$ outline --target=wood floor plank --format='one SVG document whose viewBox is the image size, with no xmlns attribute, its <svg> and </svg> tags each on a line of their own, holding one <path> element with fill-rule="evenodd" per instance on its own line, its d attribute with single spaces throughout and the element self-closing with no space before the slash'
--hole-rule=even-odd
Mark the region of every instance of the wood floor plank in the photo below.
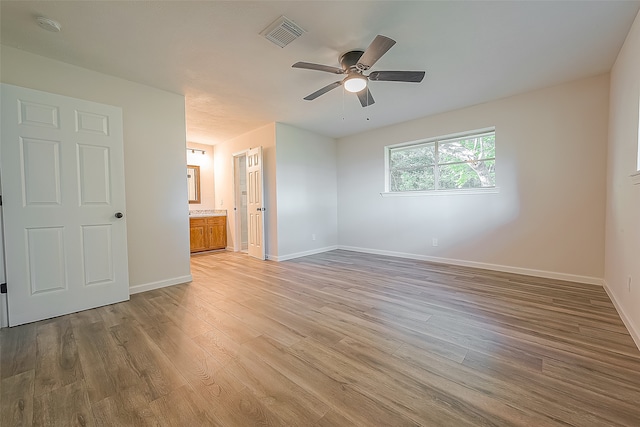
<svg viewBox="0 0 640 427">
<path fill-rule="evenodd" d="M 174 427 L 181 426 L 215 426 L 219 423 L 204 402 L 187 384 L 172 391 L 168 394 L 150 403 L 150 407 L 159 423 L 160 426 Z"/>
<path fill-rule="evenodd" d="M 95 425 L 93 414 L 86 390 L 83 379 L 35 397 L 33 422 L 33 426 L 71 426 L 86 427 Z"/>
<path fill-rule="evenodd" d="M 348 426 L 365 426 L 368 424 L 359 424 L 352 420 L 345 417 L 336 411 L 334 410 L 329 410 L 323 417 L 312 424 L 312 427 L 325 427 Z"/>
<path fill-rule="evenodd" d="M 290 345 L 305 337 L 295 330 L 281 323 L 266 316 L 261 316 L 257 314 L 251 309 L 244 305 L 238 302 L 229 300 L 222 303 L 216 303 L 214 306 L 218 309 L 232 315 L 249 323 L 254 329 L 262 334 L 266 334 L 286 345 Z"/>
<path fill-rule="evenodd" d="M 401 346 L 403 342 L 394 336 L 389 336 L 378 333 L 375 328 L 365 328 L 361 327 L 357 324 L 351 323 L 358 318 L 349 312 L 342 312 L 336 309 L 332 303 L 322 308 L 320 313 L 311 312 L 309 315 L 312 319 L 335 331 L 348 336 L 357 337 L 368 342 L 372 345 L 385 351 L 391 354 Z M 339 316 L 334 315 L 339 312 Z M 365 325 L 365 322 L 360 323 Z"/>
<path fill-rule="evenodd" d="M 524 372 L 493 357 L 473 352 L 469 352 L 463 363 L 477 371 L 482 371 L 499 381 L 517 384 L 526 385 L 527 393 L 533 396 L 542 396 L 546 402 L 546 410 L 555 417 L 572 424 L 585 425 L 632 425 L 638 420 L 635 405 L 631 406 L 623 401 L 611 398 L 598 392 L 593 392 L 581 387 L 574 387 L 571 383 L 564 381 L 557 381 L 546 376 Z M 561 408 L 552 402 L 562 402 Z M 603 411 L 604 407 L 609 409 Z"/>
<path fill-rule="evenodd" d="M 74 328 L 78 326 L 90 324 L 104 321 L 98 310 L 85 310 L 79 312 L 73 313 L 68 316 L 71 323 Z"/>
<path fill-rule="evenodd" d="M 6 378 L 31 370 L 35 369 L 36 357 L 36 324 L 32 323 L 11 328 L 6 328 L 0 329 L 0 378 Z"/>
<path fill-rule="evenodd" d="M 542 372 L 547 376 L 562 382 L 569 383 L 573 385 L 595 393 L 601 394 L 615 400 L 616 404 L 621 401 L 631 405 L 638 405 L 637 387 L 637 383 L 628 381 L 621 381 L 618 377 L 612 376 L 608 370 L 604 369 L 600 370 L 592 369 L 593 365 L 586 367 L 579 364 L 572 364 L 548 358 L 543 359 L 543 367 Z"/>
<path fill-rule="evenodd" d="M 175 301 L 181 301 L 180 304 L 191 311 L 198 318 L 217 330 L 225 333 L 235 341 L 240 344 L 244 342 L 260 335 L 260 333 L 254 329 L 246 322 L 218 308 L 212 304 L 220 302 L 216 299 L 212 300 L 204 300 L 199 297 L 194 296 L 193 298 L 184 297 Z M 213 328 L 202 328 L 200 334 L 191 334 L 192 336 L 201 335 Z"/>
<path fill-rule="evenodd" d="M 245 385 L 250 392 L 257 397 L 259 401 L 286 425 L 298 425 L 302 426 L 311 424 L 319 419 L 329 410 L 328 406 L 315 396 L 300 387 L 273 368 L 259 359 L 251 356 L 246 352 L 226 365 L 223 369 L 231 374 Z"/>
<path fill-rule="evenodd" d="M 172 325 L 165 324 L 149 332 L 150 336 L 157 342 L 159 347 L 163 351 L 182 374 L 198 397 L 192 402 L 202 406 L 209 415 L 216 418 L 220 424 L 231 425 L 277 425 L 282 422 L 257 399 L 247 389 L 240 381 L 224 369 L 222 364 L 207 351 L 208 346 L 198 348 L 197 344 Z M 202 335 L 210 337 L 213 331 L 209 331 Z M 230 339 L 226 339 L 224 343 L 229 343 Z M 233 357 L 226 362 L 237 359 Z"/>
<path fill-rule="evenodd" d="M 224 333 L 216 329 L 211 330 L 193 338 L 193 341 L 209 354 L 216 359 L 221 366 L 225 366 L 229 362 L 237 358 L 242 346 Z"/>
<path fill-rule="evenodd" d="M 154 327 L 159 323 L 165 323 L 171 320 L 163 313 L 159 311 L 155 305 L 150 302 L 154 297 L 164 295 L 157 290 L 148 292 L 147 295 L 143 296 L 139 294 L 132 295 L 129 303 L 123 307 L 127 314 L 137 322 L 141 327 L 146 328 Z"/>
<path fill-rule="evenodd" d="M 528 425 L 532 420 L 519 410 L 487 398 L 481 393 L 461 387 L 456 383 L 445 378 L 430 377 L 429 381 L 417 382 L 407 375 L 397 375 L 403 372 L 395 369 L 390 365 L 383 365 L 378 361 L 364 364 L 363 360 L 375 361 L 370 355 L 377 350 L 365 345 L 366 353 L 362 353 L 355 359 L 342 352 L 319 347 L 307 339 L 308 347 L 298 343 L 294 349 L 309 362 L 322 367 L 323 371 L 336 378 L 350 383 L 361 393 L 369 395 L 370 390 L 375 390 L 375 397 L 381 404 L 385 403 L 388 412 L 394 411 L 409 419 L 417 420 L 427 424 L 444 425 Z M 454 408 L 455 415 L 447 411 L 450 407 Z M 543 421 L 536 425 L 545 425 Z M 352 344 L 357 340 L 350 340 Z M 385 360 L 386 356 L 379 360 Z"/>
<path fill-rule="evenodd" d="M 253 311 L 263 312 L 271 319 L 283 325 L 289 329 L 296 332 L 300 337 L 312 337 L 317 340 L 329 344 L 336 343 L 342 339 L 344 335 L 333 330 L 325 328 L 315 322 L 310 320 L 303 315 L 298 314 L 292 310 L 281 309 L 276 305 L 270 302 L 254 299 L 242 301 L 241 304 Z"/>
<path fill-rule="evenodd" d="M 170 323 L 166 323 L 148 331 L 149 337 L 154 340 L 158 347 L 167 357 L 175 368 L 190 385 L 192 388 L 205 389 L 213 389 L 208 394 L 212 396 L 218 396 L 223 393 L 228 393 L 232 390 L 222 390 L 220 384 L 216 382 L 216 374 L 223 366 L 207 352 L 200 347 L 189 337 L 181 330 Z"/>
<path fill-rule="evenodd" d="M 96 308 L 96 310 L 106 325 L 110 327 L 124 323 L 126 323 L 130 320 L 130 316 L 125 309 L 125 307 L 129 302 L 125 302 L 123 303 L 118 303 Z"/>
<path fill-rule="evenodd" d="M 0 383 L 0 426 L 32 426 L 34 390 L 34 370 L 29 370 L 4 379 Z"/>
<path fill-rule="evenodd" d="M 169 297 L 163 295 L 161 296 L 155 297 L 150 300 L 151 304 L 155 305 L 159 312 L 160 312 L 175 325 L 181 329 L 185 333 L 191 337 L 199 335 L 211 329 L 211 325 L 191 313 L 192 312 Z"/>
<path fill-rule="evenodd" d="M 132 386 L 121 390 L 112 395 L 92 404 L 92 409 L 97 426 L 108 427 L 114 426 L 131 427 L 148 427 L 161 425 L 159 421 L 150 407 L 143 390 L 136 386 Z"/>
<path fill-rule="evenodd" d="M 274 341 L 261 336 L 246 345 L 273 367 L 284 373 L 297 384 L 324 399 L 333 409 L 331 414 L 324 416 L 318 423 L 323 424 L 336 419 L 347 419 L 351 422 L 334 425 L 403 425 L 422 424 L 412 414 L 419 411 L 412 410 L 407 413 L 394 404 L 393 397 L 388 398 L 391 387 L 381 384 L 373 371 L 365 371 L 366 381 L 353 381 L 355 368 L 338 371 L 324 367 L 318 360 L 305 354 L 306 344 L 315 340 L 305 340 L 291 348 L 286 348 Z M 403 401 L 399 406 L 408 407 L 415 403 L 421 409 L 429 410 L 428 416 L 421 419 L 424 423 L 427 419 L 434 425 L 474 425 L 432 406 L 428 405 L 423 396 L 418 397 L 414 394 L 405 394 L 407 389 L 403 389 Z M 365 390 L 375 383 L 375 393 L 369 393 Z M 312 349 L 311 354 L 317 353 Z"/>
<path fill-rule="evenodd" d="M 126 357 L 126 353 L 121 351 L 103 320 L 93 323 L 77 324 L 74 329 L 80 359 L 90 402 L 94 403 L 116 394 L 120 391 L 138 384 L 138 374 L 128 362 Z"/>
<path fill-rule="evenodd" d="M 640 354 L 604 289 L 599 286 L 376 255 L 337 250 L 283 262 L 263 262 L 238 253 L 222 252 L 192 256 L 192 282 L 133 295 L 131 301 L 0 331 L 0 421 L 3 425 L 113 425 L 158 426 L 162 425 L 271 426 L 403 426 L 640 426 Z"/>
<path fill-rule="evenodd" d="M 184 378 L 179 374 L 174 366 L 161 351 L 158 347 L 143 331 L 138 325 L 131 323 L 123 323 L 109 328 L 111 335 L 118 347 L 124 362 L 148 394 L 148 401 L 153 401 L 186 384 Z"/>
<path fill-rule="evenodd" d="M 74 336 L 70 317 L 66 316 L 38 324 L 36 330 L 36 341 L 37 345 L 35 375 L 35 395 L 38 396 L 69 384 L 75 383 L 83 378 L 76 341 Z"/>
<path fill-rule="evenodd" d="M 428 320 L 429 332 L 434 332 L 439 329 L 456 334 L 461 334 L 473 337 L 480 337 L 495 344 L 503 343 L 534 356 L 547 357 L 573 362 L 578 359 L 582 360 L 587 359 L 593 360 L 608 366 L 614 372 L 619 373 L 621 378 L 629 377 L 640 383 L 640 371 L 633 368 L 638 366 L 639 362 L 632 352 L 628 355 L 621 354 L 606 350 L 605 346 L 583 346 L 557 339 L 552 335 L 537 333 L 517 327 L 511 327 L 496 323 L 465 318 L 445 314 L 436 316 Z"/>
</svg>

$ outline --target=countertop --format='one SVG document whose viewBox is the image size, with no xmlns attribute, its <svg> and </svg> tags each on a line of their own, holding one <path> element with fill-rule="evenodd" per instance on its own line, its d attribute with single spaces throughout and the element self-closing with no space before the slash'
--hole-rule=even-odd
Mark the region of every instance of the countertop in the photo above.
<svg viewBox="0 0 640 427">
<path fill-rule="evenodd" d="M 189 217 L 192 218 L 206 217 L 221 216 L 227 216 L 227 211 L 225 210 L 193 210 L 189 212 Z"/>
</svg>

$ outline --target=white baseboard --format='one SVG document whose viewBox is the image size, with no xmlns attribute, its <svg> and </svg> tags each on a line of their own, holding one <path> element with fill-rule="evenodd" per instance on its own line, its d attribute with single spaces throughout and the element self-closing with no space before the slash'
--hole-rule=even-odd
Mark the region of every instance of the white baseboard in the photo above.
<svg viewBox="0 0 640 427">
<path fill-rule="evenodd" d="M 338 249 L 338 246 L 334 245 L 335 246 L 330 246 L 306 251 L 279 256 L 275 256 L 269 255 L 268 259 L 278 262 L 289 260 L 301 257 L 313 255 Z"/>
<path fill-rule="evenodd" d="M 609 297 L 610 298 L 620 317 L 627 329 L 639 350 L 640 350 L 640 332 L 634 325 L 615 296 L 613 292 L 606 282 L 604 280 L 604 288 Z"/>
<path fill-rule="evenodd" d="M 160 281 L 147 283 L 138 285 L 130 286 L 130 294 L 134 294 L 148 291 L 161 288 L 178 284 L 186 283 L 192 281 L 192 275 L 183 276 L 174 278 Z"/>
<path fill-rule="evenodd" d="M 373 249 L 356 247 L 339 245 L 338 249 L 350 251 L 397 257 L 461 266 L 512 273 L 517 274 L 581 283 L 603 286 L 603 279 L 594 277 L 577 275 L 516 267 L 463 260 L 421 255 L 408 253 L 390 251 Z"/>
</svg>

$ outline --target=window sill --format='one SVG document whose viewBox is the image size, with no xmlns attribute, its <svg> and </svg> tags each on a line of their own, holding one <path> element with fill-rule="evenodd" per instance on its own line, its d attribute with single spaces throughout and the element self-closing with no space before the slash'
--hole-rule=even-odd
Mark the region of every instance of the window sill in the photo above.
<svg viewBox="0 0 640 427">
<path fill-rule="evenodd" d="M 499 193 L 499 187 L 491 187 L 493 188 L 471 189 L 443 190 L 423 191 L 394 192 L 382 192 L 379 194 L 383 197 L 417 197 L 430 196 L 459 195 L 482 194 L 494 194 Z"/>
<path fill-rule="evenodd" d="M 633 185 L 640 185 L 640 171 L 639 171 L 635 173 L 631 175 L 630 176 L 631 180 Z"/>
</svg>

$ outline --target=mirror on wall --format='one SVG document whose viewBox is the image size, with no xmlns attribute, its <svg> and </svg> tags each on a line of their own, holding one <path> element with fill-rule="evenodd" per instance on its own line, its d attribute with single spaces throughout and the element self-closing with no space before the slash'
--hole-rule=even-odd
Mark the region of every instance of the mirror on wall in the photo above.
<svg viewBox="0 0 640 427">
<path fill-rule="evenodd" d="M 195 165 L 187 165 L 188 196 L 189 202 L 191 204 L 197 204 L 201 203 L 200 192 L 200 167 Z"/>
</svg>

